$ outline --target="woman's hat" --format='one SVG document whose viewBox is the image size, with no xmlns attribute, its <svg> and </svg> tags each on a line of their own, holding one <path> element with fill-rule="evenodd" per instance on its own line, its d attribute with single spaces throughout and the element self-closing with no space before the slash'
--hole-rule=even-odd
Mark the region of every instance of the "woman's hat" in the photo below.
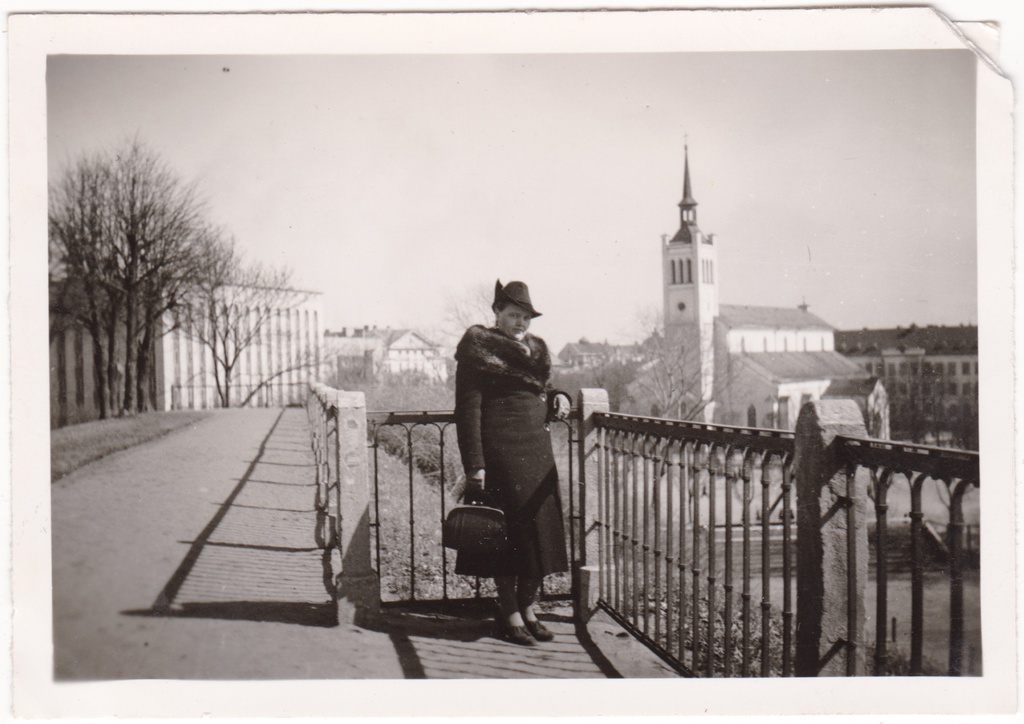
<svg viewBox="0 0 1024 724">
<path fill-rule="evenodd" d="M 503 301 L 511 302 L 527 310 L 535 318 L 542 314 L 535 310 L 531 302 L 528 287 L 524 282 L 518 281 L 509 282 L 508 284 L 503 286 L 498 279 L 495 285 L 494 301 L 493 306 Z"/>
</svg>

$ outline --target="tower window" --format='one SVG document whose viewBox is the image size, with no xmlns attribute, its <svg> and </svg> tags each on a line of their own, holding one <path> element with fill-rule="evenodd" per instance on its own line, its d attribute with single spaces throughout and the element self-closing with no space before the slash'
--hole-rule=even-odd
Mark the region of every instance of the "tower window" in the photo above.
<svg viewBox="0 0 1024 724">
<path fill-rule="evenodd" d="M 676 265 L 676 260 L 670 260 L 671 272 L 671 284 L 677 284 Z"/>
<path fill-rule="evenodd" d="M 686 259 L 686 283 L 692 283 L 692 264 L 690 259 Z"/>
</svg>

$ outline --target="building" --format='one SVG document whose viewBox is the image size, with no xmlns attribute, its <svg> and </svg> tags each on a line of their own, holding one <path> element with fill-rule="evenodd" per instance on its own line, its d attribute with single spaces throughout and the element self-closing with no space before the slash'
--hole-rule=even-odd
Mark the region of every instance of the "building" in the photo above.
<svg viewBox="0 0 1024 724">
<path fill-rule="evenodd" d="M 291 290 L 254 290 L 236 289 L 225 292 L 235 301 L 217 325 L 204 314 L 168 313 L 162 318 L 152 350 L 153 362 L 144 381 L 151 410 L 208 409 L 222 406 L 226 395 L 230 405 L 270 406 L 302 403 L 308 380 L 317 377 L 321 351 L 320 293 Z M 94 340 L 83 326 L 65 323 L 57 324 L 51 319 L 50 360 L 50 394 L 51 428 L 98 419 L 100 415 L 100 394 L 94 373 Z M 118 415 L 123 383 L 124 328 L 117 333 L 112 385 L 111 415 Z M 225 365 L 230 365 L 230 384 L 225 384 Z M 218 345 L 216 362 L 212 347 L 215 336 Z M 229 339 L 226 354 L 223 340 Z"/>
<path fill-rule="evenodd" d="M 195 316 L 181 315 L 163 340 L 159 357 L 165 372 L 162 382 L 166 405 L 163 409 L 203 409 L 224 406 L 225 395 L 230 406 L 266 407 L 301 404 L 305 399 L 309 380 L 318 378 L 322 341 L 320 325 L 321 292 L 232 288 L 224 290 L 230 300 L 217 324 L 206 315 Z M 230 383 L 224 382 L 228 366 L 230 370 Z"/>
<path fill-rule="evenodd" d="M 643 357 L 641 346 L 637 344 L 629 345 L 614 345 L 606 342 L 600 343 L 591 342 L 584 337 L 577 342 L 568 342 L 557 355 L 557 362 L 566 368 L 576 369 L 596 367 L 612 363 L 621 363 L 640 362 Z"/>
<path fill-rule="evenodd" d="M 835 329 L 808 310 L 806 303 L 796 308 L 741 306 L 720 304 L 718 286 L 722 271 L 718 262 L 716 237 L 702 232 L 697 222 L 697 203 L 692 192 L 687 149 L 684 164 L 683 196 L 679 203 L 680 225 L 673 237 L 662 236 L 664 341 L 660 356 L 678 355 L 680 374 L 675 376 L 690 386 L 689 401 L 679 400 L 678 409 L 696 410 L 694 416 L 707 422 L 793 429 L 802 404 L 848 388 L 863 396 L 864 389 L 875 389 L 870 372 L 835 351 Z M 870 394 L 872 404 L 884 403 L 884 391 Z M 874 421 L 879 427 L 885 415 L 875 410 Z M 672 417 L 672 408 L 658 411 Z"/>
<path fill-rule="evenodd" d="M 415 330 L 368 327 L 350 329 L 344 328 L 339 332 L 328 332 L 325 336 L 325 352 L 328 363 L 332 364 L 339 379 L 374 381 L 389 375 L 421 375 L 430 380 L 445 383 L 449 377 L 448 357 L 443 348 Z"/>
<path fill-rule="evenodd" d="M 836 332 L 836 348 L 850 360 L 884 381 L 890 398 L 893 438 L 917 442 L 951 444 L 977 449 L 978 393 L 978 329 L 972 325 L 911 327 L 902 328 L 849 330 Z"/>
</svg>

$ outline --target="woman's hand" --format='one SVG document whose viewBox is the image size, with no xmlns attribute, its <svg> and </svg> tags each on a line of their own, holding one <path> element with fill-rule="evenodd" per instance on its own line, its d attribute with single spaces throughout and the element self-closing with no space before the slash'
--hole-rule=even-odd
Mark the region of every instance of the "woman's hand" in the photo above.
<svg viewBox="0 0 1024 724">
<path fill-rule="evenodd" d="M 568 397 L 563 394 L 557 394 L 554 401 L 554 415 L 559 420 L 565 420 L 569 415 L 571 411 L 571 402 Z"/>
</svg>

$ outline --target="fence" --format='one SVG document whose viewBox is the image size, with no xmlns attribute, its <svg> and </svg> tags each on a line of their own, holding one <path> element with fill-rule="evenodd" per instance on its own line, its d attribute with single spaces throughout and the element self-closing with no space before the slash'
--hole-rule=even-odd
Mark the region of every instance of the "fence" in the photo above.
<svg viewBox="0 0 1024 724">
<path fill-rule="evenodd" d="M 663 420 L 609 413 L 603 391 L 583 390 L 580 440 L 581 502 L 587 534 L 580 551 L 586 586 L 579 591 L 581 612 L 603 609 L 682 673 L 701 676 L 772 676 L 861 675 L 869 672 L 863 638 L 869 597 L 875 597 L 872 673 L 964 673 L 965 569 L 973 553 L 963 515 L 964 496 L 979 489 L 978 454 L 866 439 L 861 413 L 851 400 L 830 400 L 805 404 L 795 433 Z M 893 662 L 886 643 L 892 546 L 886 536 L 890 523 L 886 492 L 897 478 L 909 481 L 910 499 L 911 655 L 906 672 Z M 939 558 L 951 600 L 947 621 L 938 610 L 925 622 L 925 576 Z M 948 490 L 948 524 L 943 532 L 926 522 L 922 492 L 928 479 Z M 948 668 L 926 672 L 921 654 L 926 636 L 934 640 L 948 623 Z M 925 556 L 927 541 L 938 541 L 949 555 Z M 869 561 L 868 529 L 873 525 L 874 557 Z M 869 563 L 873 563 L 874 587 L 870 589 Z M 873 498 L 875 521 L 867 504 Z"/>
<path fill-rule="evenodd" d="M 965 624 L 978 631 L 977 616 L 965 610 L 965 570 L 972 567 L 977 537 L 964 522 L 965 499 L 979 491 L 978 454 L 866 439 L 860 409 L 849 399 L 806 403 L 794 432 L 672 421 L 609 413 L 604 390 L 583 390 L 571 423 L 554 429 L 553 440 L 568 507 L 572 579 L 556 583 L 552 594 L 572 594 L 581 622 L 601 608 L 683 674 L 702 676 L 798 676 L 866 674 L 870 650 L 871 673 L 977 673 L 971 665 L 964 668 Z M 454 575 L 452 558 L 440 544 L 441 525 L 456 496 L 461 472 L 451 412 L 366 412 L 361 393 L 343 393 L 313 384 L 307 401 L 317 465 L 317 506 L 323 513 L 322 545 L 336 547 L 340 594 L 356 608 L 374 610 L 384 604 L 430 601 L 443 604 L 492 595 L 486 583 Z M 908 495 L 911 630 L 910 663 L 905 672 L 893 666 L 886 636 L 896 537 L 891 494 L 902 483 Z M 940 635 L 948 623 L 948 667 L 942 672 L 925 667 L 925 641 Z M 949 584 L 949 610 L 926 610 L 936 574 Z M 924 500 L 927 482 L 949 494 L 940 507 Z M 864 645 L 870 596 L 875 595 L 873 644 Z M 948 512 L 944 524 L 934 510 Z"/>
<path fill-rule="evenodd" d="M 368 412 L 371 465 L 374 547 L 374 565 L 380 576 L 382 602 L 386 605 L 408 605 L 414 602 L 462 602 L 494 595 L 493 583 L 489 580 L 457 575 L 454 571 L 455 556 L 441 545 L 440 530 L 447 513 L 457 502 L 464 480 L 462 466 L 454 436 L 454 416 L 452 412 L 395 412 Z M 572 419 L 551 422 L 553 445 L 559 465 L 564 499 L 568 498 L 568 548 L 573 552 L 579 521 L 571 482 L 575 472 L 572 448 L 575 443 Z M 570 597 L 571 579 L 565 575 L 550 577 L 545 583 L 545 597 Z"/>
</svg>

